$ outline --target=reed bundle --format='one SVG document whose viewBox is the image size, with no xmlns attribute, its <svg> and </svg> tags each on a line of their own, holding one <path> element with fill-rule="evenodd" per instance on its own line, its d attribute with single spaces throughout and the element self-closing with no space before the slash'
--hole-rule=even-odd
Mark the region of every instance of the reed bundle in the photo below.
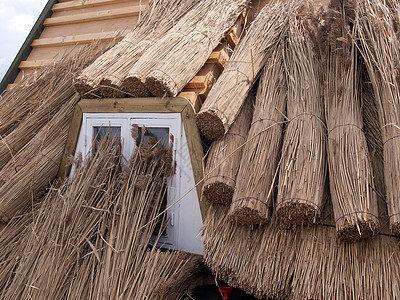
<svg viewBox="0 0 400 300">
<path fill-rule="evenodd" d="M 149 48 L 162 36 L 178 22 L 180 18 L 186 14 L 200 0 L 191 0 L 187 1 L 179 0 L 150 0 L 147 5 L 136 27 L 130 32 L 115 46 L 98 58 L 80 74 L 76 81 L 75 85 L 79 93 L 84 97 L 124 97 L 126 91 L 122 85 L 124 79 L 132 67 L 148 48 Z M 148 90 L 142 85 L 135 89 L 129 90 L 130 96 L 139 97 L 149 96 Z"/>
<path fill-rule="evenodd" d="M 31 225 L 33 218 L 33 214 L 31 210 L 26 213 L 24 213 L 11 219 L 9 223 L 4 226 L 0 231 L 0 291 L 3 291 L 7 289 L 9 285 L 13 280 L 15 272 L 20 260 L 24 245 L 21 241 L 24 239 L 24 235 L 27 227 Z M 1 297 L 2 292 L 0 292 Z"/>
<path fill-rule="evenodd" d="M 294 18 L 290 23 L 286 49 L 284 53 L 288 87 L 287 96 L 287 116 L 289 123 L 287 124 L 283 141 L 278 190 L 276 205 L 276 215 L 279 224 L 284 226 L 299 225 L 307 225 L 316 223 L 324 204 L 324 196 L 327 167 L 326 154 L 326 130 L 323 100 L 320 89 L 320 71 L 319 62 L 310 39 L 302 22 Z"/>
<path fill-rule="evenodd" d="M 12 132 L 2 138 L 0 142 L 0 171 L 7 163 L 11 158 L 15 156 L 22 147 L 34 137 L 45 124 L 49 122 L 52 118 L 66 102 L 74 96 L 76 92 L 73 86 L 72 81 L 73 72 L 78 71 L 85 65 L 90 57 L 87 57 L 88 54 L 96 55 L 99 51 L 92 50 L 80 53 L 79 59 L 71 59 L 71 56 L 65 56 L 57 65 L 48 67 L 51 70 L 46 70 L 46 81 L 40 80 L 32 84 L 31 88 L 36 95 L 41 100 L 38 100 L 38 107 L 32 107 L 29 114 L 16 126 Z M 22 104 L 28 99 L 23 99 L 20 95 L 14 95 Z M 10 103 L 15 104 L 12 99 Z M 16 107 L 20 107 L 19 103 Z"/>
<path fill-rule="evenodd" d="M 360 45 L 360 50 L 365 62 L 373 89 L 380 123 L 383 143 L 383 153 L 386 196 L 391 230 L 395 235 L 400 235 L 400 207 L 399 203 L 400 195 L 400 142 L 399 138 L 400 134 L 400 84 L 398 76 L 398 72 L 400 65 L 400 54 L 399 52 L 400 42 L 398 38 L 398 7 L 391 1 L 356 1 L 356 17 L 355 24 L 357 35 Z"/>
<path fill-rule="evenodd" d="M 240 226 L 231 222 L 227 216 L 227 206 L 213 204 L 210 209 L 202 228 L 203 242 L 205 246 L 204 261 L 218 279 L 226 281 L 231 286 L 242 289 L 248 293 L 260 298 L 297 299 L 396 299 L 400 290 L 400 273 L 397 266 L 400 260 L 396 238 L 380 235 L 372 240 L 350 243 L 340 244 L 336 242 L 334 226 L 323 226 L 303 227 L 292 230 L 284 230 L 276 228 L 272 223 L 261 227 L 254 227 Z"/>
<path fill-rule="evenodd" d="M 238 17 L 250 0 L 221 0 L 219 1 L 207 0 L 201 2 L 197 5 L 189 12 L 164 36 L 159 39 L 152 47 L 150 47 L 129 72 L 124 82 L 124 87 L 129 91 L 130 86 L 128 82 L 133 82 L 144 81 L 146 86 L 152 94 L 159 97 L 168 96 L 176 96 L 183 88 L 196 74 L 201 68 L 207 60 L 214 48 L 216 48 L 226 33 L 234 24 Z"/>
<path fill-rule="evenodd" d="M 296 14 L 304 1 L 296 0 L 289 1 L 274 1 L 266 5 L 251 24 L 246 34 L 241 40 L 235 49 L 223 72 L 216 83 L 212 88 L 207 98 L 200 111 L 196 116 L 196 122 L 202 134 L 209 140 L 217 140 L 223 137 L 236 118 L 245 100 L 250 89 L 257 77 L 259 72 L 270 58 L 282 38 L 286 34 L 290 17 Z"/>
<path fill-rule="evenodd" d="M 44 76 L 48 73 L 42 73 L 37 79 L 34 73 L 26 79 L 25 84 L 20 83 L 0 97 L 0 136 L 2 139 L 14 130 L 22 120 L 38 107 L 43 104 L 44 101 L 49 100 L 41 98 L 41 97 L 45 83 L 51 76 Z"/>
<path fill-rule="evenodd" d="M 116 185 L 118 181 L 119 151 L 119 142 L 109 143 L 104 139 L 99 145 L 96 153 L 92 159 L 88 159 L 85 164 L 76 170 L 73 178 L 59 189 L 53 189 L 49 192 L 35 215 L 32 225 L 27 228 L 22 242 L 25 246 L 21 255 L 21 261 L 15 272 L 14 280 L 3 294 L 4 299 L 62 299 L 70 283 L 73 274 L 85 256 L 95 256 L 99 255 L 91 246 L 99 235 L 104 234 L 97 226 L 107 216 L 108 210 L 113 202 L 113 196 L 117 193 Z"/>
<path fill-rule="evenodd" d="M 76 103 L 79 101 L 79 96 L 76 92 L 60 109 L 60 110 L 18 153 L 0 172 L 0 213 L 1 221 L 6 222 L 12 217 L 25 209 L 38 200 L 38 196 L 49 186 L 56 176 L 59 168 L 67 137 L 69 126 Z"/>
<path fill-rule="evenodd" d="M 13 89 L 9 94 L 17 98 L 7 98 L 7 104 L 15 104 L 16 99 L 24 106 L 25 99 L 20 97 L 28 94 L 25 89 L 32 91 L 33 95 L 41 100 L 35 106 L 31 106 L 29 114 L 15 126 L 14 130 L 0 140 L 0 210 L 4 221 L 37 198 L 37 194 L 44 190 L 55 177 L 59 166 L 59 160 L 64 148 L 70 121 L 75 104 L 80 100 L 73 86 L 74 73 L 79 72 L 91 62 L 96 57 L 108 49 L 112 44 L 95 42 L 81 49 L 78 53 L 67 55 L 57 64 L 51 65 L 44 69 L 40 78 L 20 88 Z M 15 90 L 22 90 L 23 94 L 14 93 Z"/>
<path fill-rule="evenodd" d="M 360 98 L 360 82 L 361 76 L 355 45 L 346 29 L 345 17 L 344 12 L 336 18 L 339 36 L 330 44 L 331 50 L 328 60 L 326 79 L 325 110 L 328 133 L 328 157 L 330 189 L 334 211 L 337 232 L 339 240 L 350 241 L 368 238 L 374 235 L 379 227 L 377 198 L 374 186 L 373 177 L 367 143 L 363 130 L 363 122 Z"/>
<path fill-rule="evenodd" d="M 171 169 L 171 149 L 163 149 L 157 141 L 142 144 L 131 160 L 130 165 L 121 172 L 120 163 L 121 158 L 119 141 L 111 140 L 106 137 L 99 142 L 83 163 L 78 160 L 73 176 L 58 189 L 51 189 L 39 209 L 34 215 L 34 222 L 23 231 L 21 259 L 10 283 L 0 294 L 2 299 L 78 299 L 97 299 L 101 298 L 116 299 L 159 299 L 153 293 L 159 285 L 179 276 L 181 272 L 186 275 L 193 266 L 188 257 L 181 256 L 174 252 L 162 252 L 153 247 L 149 248 L 148 244 L 156 227 L 160 207 L 165 191 L 165 181 Z M 143 177 L 152 179 L 143 184 Z"/>
<path fill-rule="evenodd" d="M 9 157 L 9 153 L 15 154 L 20 146 L 34 135 L 42 125 L 49 120 L 63 103 L 63 99 L 67 99 L 66 94 L 75 92 L 72 81 L 76 74 L 88 65 L 97 57 L 113 45 L 113 42 L 101 43 L 96 41 L 86 47 L 81 47 L 79 51 L 65 55 L 61 60 L 51 63 L 46 67 L 33 73 L 25 78 L 8 92 L 4 93 L 0 98 L 0 143 L 1 151 L 0 158 L 3 160 L 5 156 Z M 4 153 L 8 151 L 8 155 Z M 6 147 L 7 151 L 3 148 Z"/>
<path fill-rule="evenodd" d="M 286 83 L 282 55 L 283 48 L 278 48 L 271 57 L 261 76 L 257 92 L 253 118 L 252 122 L 243 151 L 240 167 L 238 172 L 236 185 L 229 214 L 232 219 L 241 224 L 263 224 L 269 221 L 272 203 L 274 199 L 274 187 L 277 183 L 276 178 L 281 146 L 283 121 L 286 107 Z"/>
<path fill-rule="evenodd" d="M 243 149 L 243 145 L 245 142 L 252 118 L 255 94 L 250 91 L 248 98 L 242 108 L 237 118 L 223 139 L 213 143 L 209 151 L 203 188 L 203 194 L 209 201 L 220 204 L 231 205 L 236 183 L 236 178 L 240 165 Z"/>
</svg>

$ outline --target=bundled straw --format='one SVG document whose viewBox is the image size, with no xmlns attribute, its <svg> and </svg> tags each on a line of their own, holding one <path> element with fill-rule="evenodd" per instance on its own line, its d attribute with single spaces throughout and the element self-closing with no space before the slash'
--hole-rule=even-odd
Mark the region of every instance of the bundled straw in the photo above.
<svg viewBox="0 0 400 300">
<path fill-rule="evenodd" d="M 392 237 L 378 236 L 374 239 L 357 243 L 337 244 L 335 237 L 335 228 L 328 226 L 315 226 L 310 228 L 304 227 L 291 230 L 278 229 L 272 224 L 260 227 L 254 227 L 240 226 L 232 223 L 226 215 L 227 207 L 213 204 L 209 211 L 203 226 L 202 234 L 205 247 L 204 258 L 206 264 L 218 278 L 225 281 L 231 286 L 242 289 L 248 293 L 260 298 L 297 299 L 397 299 L 400 289 L 400 272 L 398 266 L 400 259 L 398 248 L 398 241 Z"/>
<path fill-rule="evenodd" d="M 54 189 L 48 193 L 36 215 L 33 224 L 25 230 L 24 247 L 20 263 L 15 272 L 15 278 L 7 290 L 3 291 L 3 299 L 62 299 L 68 287 L 73 274 L 79 263 L 87 256 L 98 256 L 92 247 L 96 237 L 104 232 L 98 232 L 98 224 L 106 215 L 113 201 L 113 196 L 116 192 L 117 175 L 118 165 L 120 157 L 119 152 L 119 142 L 109 143 L 104 139 L 100 144 L 92 160 L 87 162 L 77 170 L 72 180 L 58 190 Z"/>
<path fill-rule="evenodd" d="M 53 66 L 48 67 L 44 72 L 43 78 L 29 85 L 33 93 L 38 97 L 37 101 L 40 105 L 37 107 L 32 107 L 30 113 L 16 127 L 12 132 L 2 138 L 0 142 L 0 171 L 11 158 L 15 161 L 14 155 L 28 142 L 32 139 L 45 124 L 49 122 L 65 103 L 74 96 L 76 92 L 72 84 L 73 73 L 79 71 L 92 59 L 91 55 L 96 56 L 102 52 L 102 47 L 94 46 L 84 47 L 77 57 L 66 56 L 59 62 Z M 23 90 L 28 89 L 28 85 L 23 89 L 19 89 L 23 94 L 12 94 L 14 98 L 10 99 L 10 104 L 14 104 L 18 109 L 13 108 L 14 112 L 19 110 L 20 104 L 16 104 L 13 100 L 18 99 L 22 104 L 26 101 L 29 102 L 29 98 L 25 99 L 20 97 L 24 95 Z"/>
<path fill-rule="evenodd" d="M 319 62 L 313 50 L 311 42 L 302 23 L 293 18 L 290 24 L 287 49 L 285 51 L 285 64 L 287 76 L 288 90 L 287 116 L 290 121 L 286 127 L 282 150 L 282 159 L 280 168 L 278 192 L 276 207 L 276 214 L 279 224 L 284 226 L 297 225 L 305 225 L 316 223 L 324 203 L 324 195 L 327 166 L 326 157 L 326 134 L 323 101 L 320 90 L 321 83 L 319 77 Z"/>
<path fill-rule="evenodd" d="M 361 50 L 373 89 L 382 133 L 383 145 L 383 153 L 385 180 L 386 196 L 391 229 L 394 234 L 400 235 L 400 140 L 400 86 L 398 75 L 400 64 L 400 42 L 398 37 L 399 17 L 398 4 L 393 1 L 382 1 L 356 1 L 356 31 L 361 46 Z"/>
<path fill-rule="evenodd" d="M 75 85 L 82 97 L 124 97 L 126 91 L 122 85 L 123 80 L 127 75 L 129 71 L 147 49 L 151 47 L 154 43 L 178 22 L 180 18 L 186 14 L 200 0 L 150 0 L 145 9 L 136 27 L 129 33 L 114 47 L 101 56 L 97 58 L 95 62 L 85 69 L 77 79 Z M 143 84 L 136 89 L 129 89 L 129 95 L 135 97 L 142 97 L 150 95 L 148 91 Z"/>
<path fill-rule="evenodd" d="M 44 126 L 32 140 L 23 147 L 20 151 L 0 172 L 0 216 L 2 222 L 6 222 L 19 212 L 24 210 L 37 200 L 39 195 L 49 186 L 56 176 L 59 168 L 67 137 L 70 122 L 74 108 L 79 99 L 79 95 L 75 93 L 53 118 L 49 123 Z"/>
<path fill-rule="evenodd" d="M 255 93 L 250 93 L 238 117 L 227 133 L 223 140 L 213 142 L 209 152 L 203 188 L 203 195 L 211 202 L 230 205 L 231 203 L 236 183 L 236 178 L 240 165 L 243 150 L 252 117 Z"/>
<path fill-rule="evenodd" d="M 160 39 L 151 47 L 146 52 L 132 68 L 124 81 L 124 88 L 130 92 L 131 87 L 135 91 L 135 82 L 145 82 L 146 86 L 153 95 L 161 97 L 164 96 L 176 96 L 191 79 L 192 79 L 205 63 L 215 47 L 217 46 L 231 26 L 233 26 L 238 17 L 250 0 L 206 0 L 201 2 L 197 5 L 189 12 L 164 36 Z"/>
<path fill-rule="evenodd" d="M 331 41 L 331 52 L 328 58 L 328 64 L 326 78 L 325 109 L 328 132 L 328 155 L 330 188 L 338 237 L 342 241 L 351 241 L 368 238 L 374 235 L 379 227 L 377 200 L 366 139 L 363 130 L 363 123 L 360 99 L 360 75 L 354 42 L 347 36 L 345 14 L 340 14 L 336 20 L 338 29 L 334 28 L 339 34 L 336 39 Z"/>
<path fill-rule="evenodd" d="M 22 255 L 24 247 L 23 241 L 25 237 L 26 229 L 31 224 L 33 219 L 33 215 L 32 211 L 28 211 L 28 212 L 15 217 L 3 228 L 0 231 L 0 266 L 1 264 L 0 272 L 0 298 L 2 294 L 1 291 L 5 291 L 13 280 L 15 273 L 15 271 L 18 265 Z"/>
<path fill-rule="evenodd" d="M 173 252 L 162 252 L 153 247 L 149 249 L 148 244 L 156 227 L 161 203 L 164 198 L 166 177 L 171 171 L 171 148 L 163 149 L 157 141 L 142 142 L 140 148 L 132 158 L 128 169 L 121 173 L 119 163 L 121 158 L 119 141 L 111 141 L 107 136 L 99 142 L 83 164 L 78 160 L 74 175 L 61 187 L 50 191 L 34 216 L 34 222 L 23 231 L 19 242 L 21 259 L 15 272 L 8 267 L 9 274 L 1 273 L 0 282 L 7 282 L 6 288 L 0 291 L 0 298 L 5 299 L 97 299 L 101 298 L 114 299 L 161 299 L 157 293 L 153 295 L 159 286 L 171 279 L 175 282 L 180 278 L 184 281 L 183 274 L 188 274 L 194 266 L 190 257 L 179 255 Z M 13 256 L 3 261 L 9 265 L 14 258 Z M 143 183 L 143 177 L 152 179 Z M 13 241 L 13 234 L 7 240 Z M 4 232 L 12 233 L 12 228 Z"/>
<path fill-rule="evenodd" d="M 231 207 L 229 214 L 233 220 L 242 224 L 262 224 L 269 221 L 271 207 L 274 197 L 274 185 L 276 184 L 277 170 L 280 154 L 283 122 L 286 105 L 286 84 L 284 74 L 284 69 L 282 55 L 282 48 L 278 48 L 273 54 L 263 72 L 258 88 L 252 124 L 248 134 L 246 144 L 244 147 Z"/>
<path fill-rule="evenodd" d="M 75 72 L 79 72 L 97 56 L 104 52 L 111 45 L 95 42 L 81 49 L 77 54 L 67 55 L 55 66 L 49 66 L 43 72 L 43 78 L 23 87 L 22 90 L 28 89 L 40 95 L 40 104 L 35 107 L 15 129 L 0 141 L 0 164 L 3 168 L 0 172 L 0 214 L 4 221 L 11 217 L 21 209 L 24 209 L 37 199 L 38 194 L 46 188 L 55 177 L 59 168 L 60 158 L 63 152 L 73 110 L 79 98 L 72 83 Z M 15 98 L 3 98 L 14 104 Z M 13 89 L 11 95 L 24 102 L 18 95 L 13 93 Z M 41 89 L 41 94 L 35 90 Z M 26 96 L 24 91 L 21 96 Z"/>
<path fill-rule="evenodd" d="M 222 138 L 236 118 L 245 100 L 250 89 L 257 77 L 259 72 L 263 67 L 272 54 L 282 38 L 287 33 L 288 21 L 293 14 L 296 14 L 303 1 L 299 0 L 291 0 L 289 1 L 276 1 L 266 5 L 255 19 L 250 26 L 248 31 L 239 43 L 226 66 L 218 81 L 212 88 L 201 110 L 196 117 L 196 122 L 202 134 L 209 140 L 217 140 Z"/>
</svg>

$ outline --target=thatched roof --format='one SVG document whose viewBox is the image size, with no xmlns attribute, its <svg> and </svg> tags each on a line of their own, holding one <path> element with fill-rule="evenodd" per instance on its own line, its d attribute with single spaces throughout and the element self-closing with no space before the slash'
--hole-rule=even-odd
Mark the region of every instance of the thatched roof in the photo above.
<svg viewBox="0 0 400 300">
<path fill-rule="evenodd" d="M 400 232 L 400 154 L 399 150 L 400 100 L 398 73 L 400 66 L 399 9 L 395 1 L 384 0 L 320 1 L 271 1 L 261 10 L 259 1 L 212 1 L 150 0 L 146 10 L 140 10 L 140 20 L 131 32 L 109 43 L 95 43 L 63 58 L 60 62 L 29 76 L 0 98 L 0 214 L 5 227 L 1 229 L 0 262 L 4 267 L 0 273 L 0 297 L 43 297 L 64 298 L 82 296 L 93 298 L 124 290 L 125 295 L 138 298 L 150 296 L 149 281 L 165 281 L 156 294 L 176 282 L 180 271 L 196 276 L 197 260 L 185 272 L 182 265 L 189 259 L 145 248 L 153 229 L 145 226 L 156 220 L 155 206 L 136 206 L 126 200 L 132 197 L 147 199 L 151 193 L 160 195 L 158 180 L 165 180 L 165 172 L 158 173 L 144 190 L 127 181 L 111 158 L 119 155 L 117 147 L 105 146 L 105 157 L 89 160 L 71 180 L 47 191 L 58 171 L 74 106 L 81 97 L 186 96 L 198 111 L 197 124 L 206 144 L 213 140 L 205 180 L 214 184 L 214 193 L 206 190 L 203 201 L 213 202 L 203 222 L 204 261 L 217 278 L 260 298 L 291 298 L 295 299 L 346 298 L 396 299 L 400 293 L 398 236 Z M 132 159 L 130 180 L 138 177 L 138 160 Z M 158 167 L 144 169 L 153 172 L 162 169 L 162 156 L 150 160 Z M 54 266 L 69 276 L 47 276 Z M 134 222 L 140 235 L 124 235 Z M 54 265 L 45 263 L 47 257 L 55 255 Z M 143 274 L 134 284 L 132 275 L 137 273 Z M 142 219 L 130 219 L 140 211 Z M 47 281 L 48 290 L 41 290 L 37 285 L 44 286 Z M 71 200 L 82 201 L 75 208 Z M 105 186 L 100 190 L 93 190 L 92 186 Z M 78 187 L 84 192 L 74 195 Z M 89 224 L 87 230 L 78 225 Z M 102 169 L 108 163 L 114 167 Z"/>
</svg>

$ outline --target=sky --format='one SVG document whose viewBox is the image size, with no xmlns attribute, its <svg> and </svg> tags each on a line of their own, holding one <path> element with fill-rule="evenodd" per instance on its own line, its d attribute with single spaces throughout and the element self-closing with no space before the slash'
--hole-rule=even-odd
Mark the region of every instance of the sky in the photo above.
<svg viewBox="0 0 400 300">
<path fill-rule="evenodd" d="M 46 4 L 48 0 L 0 0 L 0 77 L 0 81 L 4 76 L 12 62 L 39 16 Z"/>
</svg>

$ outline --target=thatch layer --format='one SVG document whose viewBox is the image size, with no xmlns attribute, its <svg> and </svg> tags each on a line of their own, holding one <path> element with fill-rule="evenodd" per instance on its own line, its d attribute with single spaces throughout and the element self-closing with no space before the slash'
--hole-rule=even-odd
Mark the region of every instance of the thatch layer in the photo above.
<svg viewBox="0 0 400 300">
<path fill-rule="evenodd" d="M 330 226 L 317 226 L 310 228 L 304 227 L 293 230 L 280 230 L 272 224 L 260 227 L 252 227 L 242 226 L 232 223 L 226 215 L 227 207 L 213 204 L 204 223 L 202 233 L 205 246 L 204 261 L 216 276 L 230 285 L 241 289 L 260 298 L 301 299 L 396 299 L 400 291 L 400 272 L 397 266 L 400 262 L 397 240 L 392 237 L 378 236 L 372 240 L 355 243 L 338 244 L 335 237 L 335 229 Z"/>
<path fill-rule="evenodd" d="M 277 1 L 266 5 L 251 24 L 247 33 L 240 41 L 216 84 L 212 88 L 201 110 L 196 117 L 196 122 L 202 134 L 209 140 L 217 140 L 222 138 L 236 118 L 245 100 L 250 89 L 257 77 L 259 73 L 276 48 L 277 43 L 287 32 L 289 18 L 298 11 L 303 2 L 299 0 L 291 0 L 289 1 Z"/>
<path fill-rule="evenodd" d="M 233 26 L 238 17 L 249 2 L 249 0 L 221 0 L 219 1 L 207 0 L 201 2 L 190 11 L 168 32 L 149 48 L 139 60 L 132 68 L 124 81 L 124 86 L 128 91 L 131 88 L 135 89 L 135 83 L 142 81 L 153 95 L 160 97 L 165 96 L 176 96 L 183 88 L 196 74 L 201 68 L 207 60 L 214 48 L 216 48 L 231 26 Z"/>
<path fill-rule="evenodd" d="M 175 283 L 181 272 L 190 272 L 192 264 L 185 266 L 190 257 L 182 257 L 173 252 L 162 252 L 154 248 L 148 248 L 148 244 L 158 223 L 160 207 L 165 191 L 165 176 L 171 173 L 171 150 L 162 148 L 158 142 L 142 143 L 126 170 L 121 172 L 120 162 L 121 158 L 119 141 L 110 141 L 106 138 L 99 142 L 83 163 L 79 160 L 73 176 L 58 189 L 52 189 L 47 195 L 40 207 L 33 215 L 33 222 L 22 230 L 14 230 L 10 223 L 2 232 L 8 235 L 2 241 L 15 241 L 15 233 L 21 233 L 21 237 L 16 243 L 20 258 L 14 264 L 15 269 L 8 268 L 1 272 L 0 282 L 6 287 L 0 291 L 1 299 L 97 299 L 105 297 L 109 299 L 157 299 L 157 295 L 151 296 L 157 287 L 168 280 L 175 273 Z M 8 267 L 16 256 L 6 257 L 2 256 L 2 263 Z M 144 186 L 139 182 L 143 176 L 151 177 Z"/>
<path fill-rule="evenodd" d="M 122 83 L 129 71 L 147 49 L 153 45 L 156 41 L 178 22 L 180 18 L 188 12 L 200 0 L 191 0 L 187 1 L 179 0 L 150 0 L 145 9 L 136 27 L 130 32 L 114 47 L 99 57 L 89 66 L 83 71 L 77 79 L 75 85 L 81 96 L 86 98 L 93 97 L 125 97 L 126 91 Z M 143 85 L 129 91 L 130 96 L 139 97 L 149 96 L 149 92 Z"/>
<path fill-rule="evenodd" d="M 383 142 L 383 153 L 386 196 L 390 221 L 390 226 L 393 233 L 400 235 L 400 149 L 400 142 L 399 138 L 400 134 L 400 86 L 398 75 L 400 64 L 400 42 L 398 38 L 399 17 L 397 1 L 377 1 L 356 1 L 356 13 L 355 28 L 361 45 L 360 50 L 363 56 L 374 93 L 380 123 Z"/>
<path fill-rule="evenodd" d="M 64 149 L 68 133 L 69 126 L 76 103 L 79 101 L 79 96 L 76 92 L 73 96 L 68 99 L 66 104 L 61 107 L 59 112 L 41 129 L 33 139 L 22 148 L 19 152 L 0 172 L 0 213 L 1 221 L 5 222 L 37 201 L 41 194 L 51 183 L 57 175 Z"/>
<path fill-rule="evenodd" d="M 310 39 L 301 21 L 293 17 L 288 34 L 287 48 L 284 53 L 285 65 L 288 87 L 287 118 L 290 120 L 287 125 L 283 142 L 276 207 L 276 215 L 281 226 L 301 225 L 308 225 L 316 222 L 321 213 L 323 207 L 327 167 L 326 154 L 326 130 L 323 101 L 320 89 L 321 87 L 319 62 Z"/>
<path fill-rule="evenodd" d="M 203 188 L 203 195 L 211 202 L 230 205 L 231 203 L 236 183 L 236 177 L 239 169 L 245 142 L 252 118 L 255 93 L 250 93 L 241 111 L 236 120 L 229 130 L 224 139 L 214 142 L 209 151 Z"/>
<path fill-rule="evenodd" d="M 373 177 L 366 139 L 363 130 L 363 122 L 360 98 L 360 83 L 361 75 L 354 43 L 347 34 L 345 16 L 343 12 L 337 19 L 339 26 L 338 33 L 339 35 L 331 46 L 331 51 L 328 57 L 328 62 L 326 78 L 325 109 L 328 132 L 328 155 L 330 188 L 338 236 L 339 240 L 350 241 L 368 238 L 375 234 L 379 228 L 377 198 L 374 186 Z"/>
<path fill-rule="evenodd" d="M 0 141 L 0 166 L 4 167 L 0 171 L 0 216 L 5 221 L 37 200 L 38 196 L 47 187 L 57 174 L 65 145 L 72 114 L 79 97 L 73 85 L 73 79 L 76 73 L 80 71 L 85 67 L 96 57 L 108 49 L 114 42 L 108 44 L 95 42 L 83 48 L 77 53 L 65 56 L 57 65 L 51 65 L 44 69 L 39 80 L 34 81 L 19 88 L 12 89 L 11 95 L 17 98 L 3 98 L 14 105 L 16 99 L 24 103 L 23 99 L 19 98 L 18 94 L 14 94 L 13 90 L 22 90 L 24 97 L 28 90 L 40 98 L 39 105 L 31 106 L 32 111 L 16 126 L 14 130 Z M 41 94 L 36 90 L 41 89 Z"/>
<path fill-rule="evenodd" d="M 76 93 L 73 83 L 73 77 L 91 62 L 93 58 L 104 52 L 105 45 L 100 46 L 94 45 L 83 48 L 78 54 L 65 56 L 57 64 L 51 65 L 44 70 L 39 79 L 21 88 L 16 87 L 20 94 L 14 94 L 14 87 L 8 96 L 8 92 L 4 100 L 7 105 L 16 105 L 13 110 L 18 111 L 21 106 L 24 107 L 34 99 L 37 105 L 36 107 L 31 103 L 30 112 L 21 120 L 14 120 L 19 122 L 12 132 L 2 137 L 0 141 L 0 171 L 11 158 L 15 161 L 15 156 L 21 148 L 33 138 L 45 124 L 49 122 L 65 103 L 69 101 Z M 30 91 L 31 95 L 24 95 Z M 18 105 L 14 102 L 18 100 Z"/>
<path fill-rule="evenodd" d="M 277 169 L 280 156 L 283 123 L 286 106 L 286 84 L 282 54 L 283 48 L 278 48 L 270 59 L 262 74 L 256 96 L 256 101 L 252 123 L 247 138 L 246 144 L 244 147 L 231 207 L 229 214 L 234 221 L 244 224 L 262 224 L 268 222 L 270 218 L 271 206 L 274 199 L 274 186 L 276 185 Z"/>
<path fill-rule="evenodd" d="M 94 242 L 98 230 L 96 226 L 101 219 L 105 216 L 112 202 L 112 197 L 117 181 L 119 143 L 107 143 L 103 141 L 99 146 L 97 152 L 91 162 L 87 161 L 85 165 L 80 167 L 71 181 L 59 189 L 54 189 L 49 192 L 38 210 L 35 214 L 33 223 L 23 232 L 25 237 L 20 243 L 24 245 L 18 267 L 15 271 L 15 276 L 9 287 L 2 292 L 4 299 L 62 299 L 67 289 L 78 263 L 84 259 L 87 254 L 94 250 L 91 246 Z M 94 253 L 88 256 L 98 256 Z"/>
</svg>

